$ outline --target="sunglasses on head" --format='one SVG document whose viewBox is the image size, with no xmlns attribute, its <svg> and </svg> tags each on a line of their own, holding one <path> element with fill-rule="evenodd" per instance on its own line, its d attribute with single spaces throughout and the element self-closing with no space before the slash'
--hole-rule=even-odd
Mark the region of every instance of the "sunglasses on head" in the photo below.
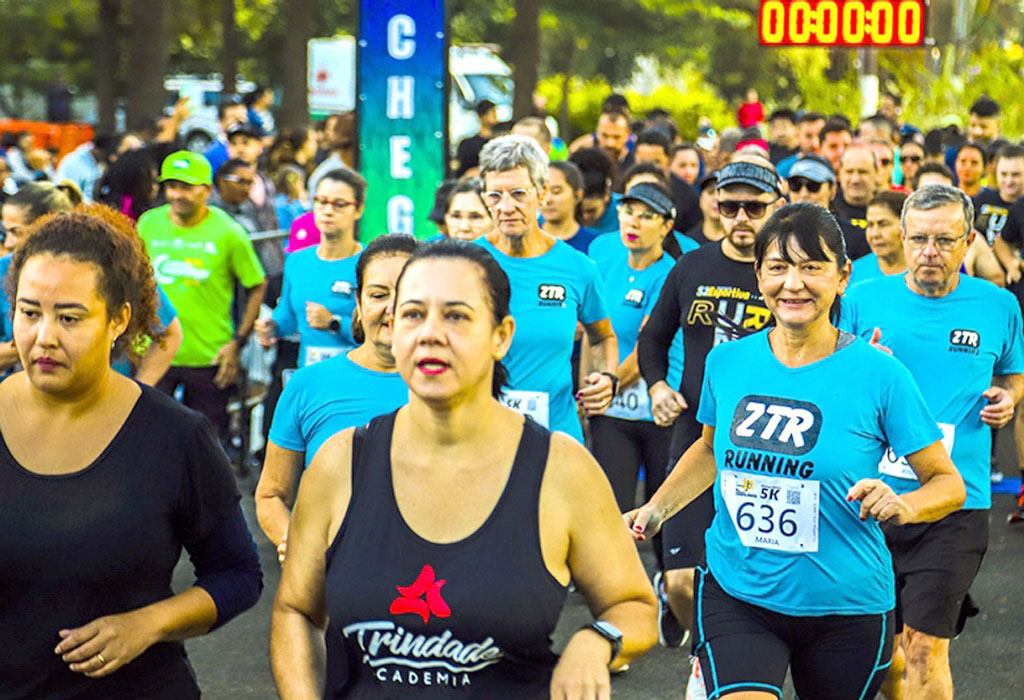
<svg viewBox="0 0 1024 700">
<path fill-rule="evenodd" d="M 791 192 L 797 192 L 804 188 L 811 193 L 818 193 L 823 185 L 822 183 L 800 177 L 793 177 L 788 179 L 789 188 Z"/>
<path fill-rule="evenodd" d="M 718 209 L 721 216 L 731 219 L 736 217 L 741 209 L 743 209 L 748 219 L 761 219 L 765 214 L 770 203 L 757 201 L 721 200 L 718 203 Z"/>
</svg>

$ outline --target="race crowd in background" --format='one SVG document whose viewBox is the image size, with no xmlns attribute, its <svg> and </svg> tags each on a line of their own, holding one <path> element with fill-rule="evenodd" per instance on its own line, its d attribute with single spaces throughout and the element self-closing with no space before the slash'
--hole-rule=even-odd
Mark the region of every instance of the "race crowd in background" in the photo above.
<svg viewBox="0 0 1024 700">
<path fill-rule="evenodd" d="M 1000 133 L 1000 104 L 982 96 L 960 118 L 926 132 L 902 121 L 900 96 L 883 94 L 878 112 L 854 124 L 843 116 L 781 109 L 769 113 L 751 90 L 730 126 L 701 122 L 691 144 L 667 110 L 636 114 L 622 95 L 609 95 L 591 132 L 565 141 L 544 112 L 501 124 L 494 102 L 479 102 L 480 132 L 456 145 L 429 219 L 437 227 L 428 241 L 359 226 L 371 183 L 358 174 L 355 114 L 333 114 L 307 130 L 275 129 L 266 88 L 246 98 L 224 97 L 218 108 L 220 136 L 203 154 L 181 148 L 183 104 L 127 133 L 102 133 L 57 161 L 27 133 L 4 136 L 0 170 L 3 241 L 0 346 L 0 558 L 1 630 L 25 640 L 0 663 L 0 697 L 199 697 L 181 641 L 217 627 L 256 603 L 263 583 L 230 468 L 259 464 L 256 517 L 284 567 L 272 619 L 271 664 L 281 697 L 606 698 L 611 679 L 655 643 L 681 648 L 679 689 L 692 698 L 781 698 L 788 671 L 801 698 L 953 698 L 948 645 L 978 611 L 968 593 L 987 548 L 996 429 L 1013 430 L 1019 465 L 1024 462 L 1024 347 L 1021 314 L 1024 298 L 1024 145 Z M 583 594 L 595 618 L 556 656 L 549 639 L 571 586 Z M 196 566 L 196 586 L 174 596 L 169 577 L 184 545 Z M 651 541 L 658 561 L 651 582 L 632 541 Z M 1010 523 L 1024 522 L 1024 487 Z"/>
</svg>

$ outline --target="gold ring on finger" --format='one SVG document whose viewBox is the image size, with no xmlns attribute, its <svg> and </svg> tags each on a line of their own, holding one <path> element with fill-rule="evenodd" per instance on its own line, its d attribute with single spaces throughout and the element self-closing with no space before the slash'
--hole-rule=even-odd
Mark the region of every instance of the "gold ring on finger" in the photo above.
<svg viewBox="0 0 1024 700">
<path fill-rule="evenodd" d="M 101 665 L 105 665 L 107 663 L 105 658 L 103 657 L 102 653 L 98 653 L 94 656 L 100 661 Z"/>
</svg>

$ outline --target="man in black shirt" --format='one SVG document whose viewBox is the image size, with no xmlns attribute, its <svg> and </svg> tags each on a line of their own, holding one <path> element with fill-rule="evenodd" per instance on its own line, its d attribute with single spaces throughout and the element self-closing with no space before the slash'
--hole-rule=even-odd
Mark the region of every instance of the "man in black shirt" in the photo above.
<svg viewBox="0 0 1024 700">
<path fill-rule="evenodd" d="M 703 217 L 700 222 L 684 233 L 689 237 L 702 245 L 722 240 L 725 234 L 717 207 L 717 187 L 718 171 L 706 173 L 697 181 L 696 186 L 699 191 L 699 204 Z"/>
<path fill-rule="evenodd" d="M 994 243 L 996 237 L 1003 229 L 1006 224 L 1010 208 L 1024 193 L 1024 146 L 1008 145 L 998 151 L 995 166 L 997 188 L 984 188 L 973 198 L 976 215 L 975 228 L 984 235 L 990 245 Z"/>
<path fill-rule="evenodd" d="M 479 164 L 479 154 L 484 145 L 493 136 L 493 127 L 498 123 L 497 112 L 495 103 L 484 98 L 477 103 L 476 108 L 480 124 L 479 132 L 473 136 L 465 138 L 458 146 L 456 154 L 457 167 L 455 169 L 455 177 L 460 178 L 470 170 L 478 168 Z"/>
<path fill-rule="evenodd" d="M 835 215 L 844 234 L 849 258 L 855 260 L 870 252 L 865 235 L 867 205 L 878 191 L 879 185 L 879 175 L 876 156 L 868 146 L 851 146 L 840 156 L 838 176 L 839 190 L 832 203 L 832 211 Z"/>
<path fill-rule="evenodd" d="M 667 176 L 676 210 L 674 229 L 678 231 L 687 231 L 700 223 L 702 216 L 695 189 L 669 170 L 671 144 L 668 136 L 659 126 L 645 129 L 638 134 L 634 152 L 635 164 L 649 162 L 658 166 Z"/>
<path fill-rule="evenodd" d="M 776 165 L 781 161 L 798 153 L 798 133 L 796 123 L 796 113 L 789 109 L 777 109 L 770 116 L 768 121 L 769 131 L 769 160 Z"/>
<path fill-rule="evenodd" d="M 703 378 L 705 357 L 713 346 L 749 335 L 765 327 L 771 317 L 759 292 L 754 269 L 754 238 L 772 212 L 784 203 L 777 174 L 766 159 L 753 158 L 727 164 L 718 173 L 718 207 L 726 237 L 682 256 L 667 277 L 658 300 L 639 336 L 638 355 L 640 370 L 650 389 L 652 411 L 657 425 L 674 425 L 669 464 L 670 469 L 693 442 L 700 438 L 702 427 L 695 419 Z M 714 514 L 713 495 L 709 489 L 662 527 L 662 543 L 665 593 L 671 613 L 661 612 L 661 640 L 668 646 L 681 646 L 692 617 L 694 569 L 704 556 L 704 534 Z M 669 349 L 681 325 L 685 352 L 682 383 L 678 391 L 666 383 Z"/>
</svg>

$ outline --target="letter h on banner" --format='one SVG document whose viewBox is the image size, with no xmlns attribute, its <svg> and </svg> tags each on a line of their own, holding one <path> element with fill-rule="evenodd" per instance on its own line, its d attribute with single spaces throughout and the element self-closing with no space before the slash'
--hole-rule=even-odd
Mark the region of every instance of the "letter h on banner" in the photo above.
<svg viewBox="0 0 1024 700">
<path fill-rule="evenodd" d="M 444 0 L 360 0 L 357 47 L 358 168 L 368 182 L 366 205 L 360 227 L 360 238 L 364 243 L 384 233 L 412 234 L 421 239 L 435 235 L 436 230 L 426 217 L 432 208 L 436 189 L 442 182 L 448 155 L 447 132 L 448 102 L 448 35 Z"/>
</svg>

